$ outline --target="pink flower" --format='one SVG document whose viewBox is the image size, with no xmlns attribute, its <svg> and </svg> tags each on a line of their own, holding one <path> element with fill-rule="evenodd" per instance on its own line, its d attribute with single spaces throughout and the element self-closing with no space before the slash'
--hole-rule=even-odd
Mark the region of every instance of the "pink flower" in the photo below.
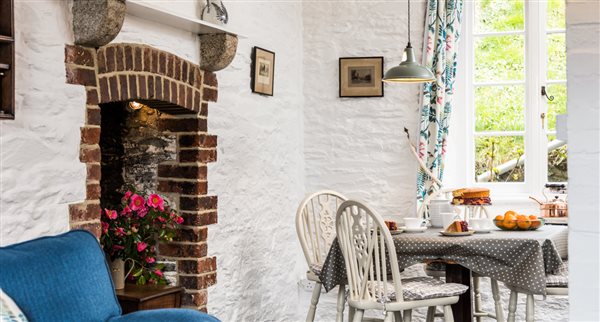
<svg viewBox="0 0 600 322">
<path fill-rule="evenodd" d="M 105 212 L 108 218 L 112 220 L 116 219 L 118 216 L 117 212 L 114 210 L 110 210 L 105 208 Z"/>
<path fill-rule="evenodd" d="M 131 201 L 129 205 L 130 209 L 136 211 L 140 209 L 144 208 L 144 202 L 145 204 L 144 198 L 136 194 L 133 194 L 131 197 Z"/>
<path fill-rule="evenodd" d="M 162 217 L 158 216 L 160 217 L 157 217 L 158 221 L 161 221 L 159 222 L 164 223 L 166 220 Z"/>
<path fill-rule="evenodd" d="M 164 210 L 163 206 L 164 202 L 164 200 L 157 194 L 151 194 L 148 198 L 147 204 L 151 207 L 156 209 L 157 208 Z"/>
<path fill-rule="evenodd" d="M 184 220 L 181 216 L 177 216 L 176 218 L 176 222 L 179 224 L 181 224 L 185 221 Z"/>
<path fill-rule="evenodd" d="M 131 191 L 127 191 L 124 195 L 122 199 L 123 201 L 127 201 L 132 195 L 133 193 Z"/>
<path fill-rule="evenodd" d="M 147 263 L 151 264 L 155 262 L 155 258 L 153 257 L 146 257 L 145 260 Z"/>
<path fill-rule="evenodd" d="M 120 227 L 115 229 L 115 235 L 120 236 L 124 236 L 126 234 L 124 229 Z"/>
<path fill-rule="evenodd" d="M 139 209 L 138 212 L 137 211 L 139 217 L 141 218 L 145 217 L 148 212 L 148 209 L 146 208 L 141 208 L 143 209 Z"/>
<path fill-rule="evenodd" d="M 140 252 L 144 251 L 146 249 L 147 245 L 147 244 L 143 242 L 139 242 L 135 245 L 137 246 L 137 251 Z"/>
<path fill-rule="evenodd" d="M 119 245 L 113 245 L 113 251 L 116 251 L 124 249 L 126 247 Z"/>
<path fill-rule="evenodd" d="M 161 271 L 158 269 L 157 269 L 153 272 L 160 277 L 163 277 L 163 275 L 162 271 Z"/>
<path fill-rule="evenodd" d="M 102 228 L 103 235 L 104 234 L 106 234 L 108 232 L 109 224 L 105 222 L 101 222 Z"/>
<path fill-rule="evenodd" d="M 121 211 L 121 215 L 126 215 L 131 213 L 132 211 L 130 207 L 129 206 L 125 206 L 123 210 Z"/>
</svg>

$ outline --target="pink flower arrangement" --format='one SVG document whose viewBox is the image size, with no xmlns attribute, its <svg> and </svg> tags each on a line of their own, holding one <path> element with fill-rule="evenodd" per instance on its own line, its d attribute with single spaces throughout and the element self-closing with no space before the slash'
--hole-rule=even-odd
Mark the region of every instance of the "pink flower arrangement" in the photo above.
<svg viewBox="0 0 600 322">
<path fill-rule="evenodd" d="M 164 265 L 156 262 L 156 245 L 158 241 L 172 241 L 177 227 L 185 220 L 173 210 L 165 199 L 157 194 L 151 194 L 147 196 L 130 191 L 126 191 L 122 197 L 120 205 L 114 209 L 104 208 L 101 225 L 102 229 L 101 240 L 105 253 L 113 260 L 119 258 L 124 260 L 132 259 L 126 263 L 134 262 L 131 277 L 138 284 L 150 283 L 155 284 L 166 284 L 162 271 Z"/>
</svg>

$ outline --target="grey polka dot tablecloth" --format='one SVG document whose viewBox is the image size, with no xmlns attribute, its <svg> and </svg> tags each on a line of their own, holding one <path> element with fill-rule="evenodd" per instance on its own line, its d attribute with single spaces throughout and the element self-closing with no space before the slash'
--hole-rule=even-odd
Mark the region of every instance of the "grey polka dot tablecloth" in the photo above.
<svg viewBox="0 0 600 322">
<path fill-rule="evenodd" d="M 488 234 L 476 234 L 464 237 L 446 237 L 439 234 L 440 229 L 429 229 L 422 233 L 404 233 L 393 236 L 400 269 L 428 260 L 443 259 L 455 262 L 481 275 L 488 276 L 511 286 L 536 294 L 546 294 L 546 274 L 556 273 L 562 264 L 562 259 L 567 257 L 567 247 L 568 227 L 564 226 L 551 226 L 547 225 L 535 231 L 507 231 L 495 230 Z M 332 245 L 319 276 L 324 287 L 328 291 L 341 284 L 345 284 L 347 280 L 343 256 L 336 238 Z"/>
</svg>

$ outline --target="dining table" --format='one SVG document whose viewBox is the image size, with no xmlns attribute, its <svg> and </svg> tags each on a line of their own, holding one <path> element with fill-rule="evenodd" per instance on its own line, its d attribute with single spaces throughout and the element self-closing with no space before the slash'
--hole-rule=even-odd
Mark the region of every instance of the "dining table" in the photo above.
<svg viewBox="0 0 600 322">
<path fill-rule="evenodd" d="M 419 233 L 401 233 L 392 235 L 397 255 L 398 265 L 400 270 L 416 264 L 434 261 L 445 262 L 446 282 L 463 284 L 471 287 L 472 273 L 493 278 L 521 291 L 542 295 L 546 295 L 546 274 L 557 274 L 568 254 L 568 227 L 546 225 L 536 230 L 518 231 L 507 231 L 495 229 L 488 233 L 474 234 L 467 236 L 445 236 L 440 233 L 441 228 L 431 228 Z M 336 239 L 332 244 L 319 276 L 326 291 L 347 283 L 346 271 L 342 252 Z M 473 315 L 471 290 L 461 295 L 458 302 L 452 306 L 454 317 L 457 321 L 473 321 Z"/>
</svg>

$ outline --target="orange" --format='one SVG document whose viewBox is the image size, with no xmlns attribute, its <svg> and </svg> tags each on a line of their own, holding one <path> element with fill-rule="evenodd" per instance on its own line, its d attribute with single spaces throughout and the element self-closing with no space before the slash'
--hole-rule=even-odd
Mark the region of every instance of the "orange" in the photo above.
<svg viewBox="0 0 600 322">
<path fill-rule="evenodd" d="M 510 210 L 508 211 L 503 215 L 507 216 L 512 215 L 512 216 L 516 216 L 518 214 L 514 211 Z"/>
<path fill-rule="evenodd" d="M 536 228 L 540 227 L 541 225 L 541 220 L 537 219 L 535 220 L 531 220 L 531 228 L 535 229 Z"/>
<path fill-rule="evenodd" d="M 537 220 L 539 218 L 535 215 L 530 215 L 528 218 L 533 221 L 533 220 Z"/>
<path fill-rule="evenodd" d="M 518 220 L 517 223 L 518 227 L 521 229 L 525 230 L 529 229 L 533 222 L 528 219 L 524 219 L 526 220 Z"/>
<path fill-rule="evenodd" d="M 525 215 L 521 214 L 520 214 L 516 216 L 516 219 L 520 221 L 528 219 L 527 218 Z"/>
<path fill-rule="evenodd" d="M 507 220 L 505 219 L 503 223 L 503 227 L 510 230 L 515 229 L 517 226 L 517 221 L 513 219 L 514 220 Z"/>
<path fill-rule="evenodd" d="M 496 221 L 502 221 L 504 220 L 504 216 L 502 215 L 497 215 L 495 218 Z"/>
</svg>

